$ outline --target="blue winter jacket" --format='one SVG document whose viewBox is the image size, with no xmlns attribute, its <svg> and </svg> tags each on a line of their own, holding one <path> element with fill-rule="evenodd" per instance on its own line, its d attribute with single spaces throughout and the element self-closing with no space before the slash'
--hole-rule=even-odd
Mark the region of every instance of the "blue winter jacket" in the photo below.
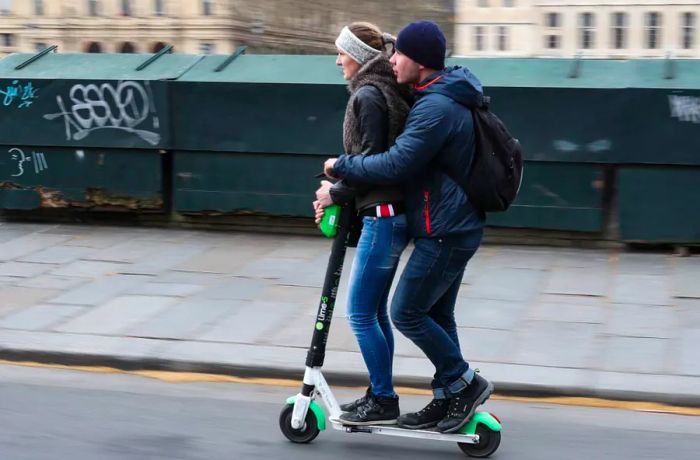
<svg viewBox="0 0 700 460">
<path fill-rule="evenodd" d="M 460 177 L 467 174 L 474 154 L 475 137 L 471 110 L 466 106 L 476 104 L 482 96 L 481 82 L 466 68 L 454 66 L 434 74 L 415 87 L 416 101 L 407 118 L 405 129 L 388 151 L 371 155 L 343 155 L 335 162 L 334 171 L 338 176 L 370 183 L 385 184 L 399 183 L 404 187 L 406 209 L 410 232 L 413 237 L 439 237 L 482 230 L 485 222 L 485 214 L 472 206 L 464 190 L 444 173 L 448 168 Z"/>
</svg>

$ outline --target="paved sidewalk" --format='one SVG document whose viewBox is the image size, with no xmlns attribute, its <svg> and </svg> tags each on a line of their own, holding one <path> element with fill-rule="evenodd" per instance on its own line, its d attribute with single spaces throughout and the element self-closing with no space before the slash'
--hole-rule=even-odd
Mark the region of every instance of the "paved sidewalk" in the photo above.
<svg viewBox="0 0 700 460">
<path fill-rule="evenodd" d="M 112 365 L 125 368 L 141 367 L 299 377 L 302 371 L 331 242 L 321 237 L 286 236 L 162 229 L 0 222 L 0 359 L 27 359 L 53 362 Z M 500 391 L 638 399 L 700 406 L 700 257 L 677 257 L 670 254 L 485 245 L 470 263 L 458 301 L 457 314 L 463 353 Z M 364 366 L 354 338 L 345 319 L 345 276 L 333 323 L 325 368 L 333 381 L 362 384 L 366 382 Z M 397 383 L 427 385 L 433 368 L 416 347 L 398 333 L 394 369 Z"/>
</svg>

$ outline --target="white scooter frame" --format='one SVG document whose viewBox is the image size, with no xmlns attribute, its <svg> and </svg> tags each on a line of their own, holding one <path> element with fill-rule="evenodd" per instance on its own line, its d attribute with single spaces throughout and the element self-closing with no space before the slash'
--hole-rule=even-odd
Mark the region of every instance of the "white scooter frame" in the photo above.
<svg viewBox="0 0 700 460">
<path fill-rule="evenodd" d="M 304 384 L 315 386 L 315 392 L 319 395 L 330 412 L 329 419 L 334 429 L 350 433 L 357 432 L 414 438 L 475 444 L 479 443 L 479 435 L 455 434 L 444 434 L 436 431 L 426 430 L 411 430 L 389 425 L 379 425 L 359 426 L 343 425 L 339 419 L 342 412 L 339 405 L 322 373 L 320 368 L 312 368 L 306 367 L 304 378 Z M 311 397 L 304 396 L 300 393 L 296 397 L 292 414 L 291 427 L 297 430 L 302 429 L 312 400 Z"/>
</svg>

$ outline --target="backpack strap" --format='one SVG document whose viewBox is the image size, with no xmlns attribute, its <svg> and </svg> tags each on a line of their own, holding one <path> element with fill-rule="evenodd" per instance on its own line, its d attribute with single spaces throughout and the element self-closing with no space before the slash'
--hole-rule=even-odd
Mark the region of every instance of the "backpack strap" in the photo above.
<svg viewBox="0 0 700 460">
<path fill-rule="evenodd" d="M 480 109 L 488 110 L 490 105 L 491 99 L 490 97 L 485 95 L 481 92 L 478 97 L 476 107 Z"/>
</svg>

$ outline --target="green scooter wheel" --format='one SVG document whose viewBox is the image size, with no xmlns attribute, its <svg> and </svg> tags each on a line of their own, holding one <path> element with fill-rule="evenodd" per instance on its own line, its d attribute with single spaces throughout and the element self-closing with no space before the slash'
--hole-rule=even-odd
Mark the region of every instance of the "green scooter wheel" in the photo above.
<svg viewBox="0 0 700 460">
<path fill-rule="evenodd" d="M 317 425 L 317 420 L 315 414 L 310 409 L 307 413 L 303 426 L 299 430 L 292 428 L 292 415 L 294 407 L 293 405 L 285 405 L 280 414 L 279 421 L 280 428 L 285 437 L 289 440 L 295 443 L 310 443 L 320 432 Z"/>
<path fill-rule="evenodd" d="M 463 452 L 470 457 L 483 458 L 490 456 L 497 450 L 500 444 L 501 436 L 501 432 L 492 430 L 483 424 L 479 424 L 475 433 L 479 435 L 479 442 L 475 444 L 465 443 L 458 443 L 458 445 Z"/>
</svg>

